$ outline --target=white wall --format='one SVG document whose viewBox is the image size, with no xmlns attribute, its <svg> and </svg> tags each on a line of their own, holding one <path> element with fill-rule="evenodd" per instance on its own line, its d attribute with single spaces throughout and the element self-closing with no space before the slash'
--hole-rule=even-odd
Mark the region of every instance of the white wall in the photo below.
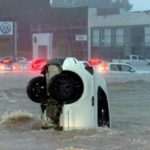
<svg viewBox="0 0 150 150">
<path fill-rule="evenodd" d="M 38 47 L 41 46 L 47 46 L 47 59 L 51 59 L 52 57 L 52 45 L 53 35 L 50 33 L 35 33 L 35 35 L 34 33 L 32 37 L 33 49 L 33 59 L 39 58 L 40 56 L 39 57 Z"/>
<path fill-rule="evenodd" d="M 123 13 L 121 10 L 120 14 L 114 15 L 98 16 L 97 17 L 97 12 L 96 14 L 94 8 L 89 8 L 88 25 L 90 27 L 101 27 L 118 26 L 123 26 L 140 25 L 150 25 L 150 13 L 140 12 L 127 12 L 123 11 Z"/>
</svg>

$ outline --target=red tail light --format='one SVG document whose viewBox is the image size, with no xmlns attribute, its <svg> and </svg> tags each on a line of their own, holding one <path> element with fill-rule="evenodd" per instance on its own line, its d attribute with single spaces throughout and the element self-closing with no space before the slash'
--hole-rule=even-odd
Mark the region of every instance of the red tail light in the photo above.
<svg viewBox="0 0 150 150">
<path fill-rule="evenodd" d="M 93 58 L 88 61 L 91 66 L 94 66 L 102 63 L 102 61 L 98 58 Z"/>
<path fill-rule="evenodd" d="M 44 59 L 37 59 L 33 61 L 31 65 L 31 68 L 35 70 L 39 70 L 43 67 L 46 62 L 46 60 Z"/>
</svg>

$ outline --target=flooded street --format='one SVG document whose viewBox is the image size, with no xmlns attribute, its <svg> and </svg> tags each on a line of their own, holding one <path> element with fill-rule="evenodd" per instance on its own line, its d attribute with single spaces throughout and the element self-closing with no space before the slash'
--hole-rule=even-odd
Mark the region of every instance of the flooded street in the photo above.
<svg viewBox="0 0 150 150">
<path fill-rule="evenodd" d="M 49 0 L 0 0 L 0 150 L 150 150 L 150 47 L 150 0 Z M 106 81 L 100 77 L 105 77 Z"/>
<path fill-rule="evenodd" d="M 150 78 L 149 74 L 121 76 L 117 76 L 113 77 L 107 76 L 109 96 L 110 98 L 110 104 L 112 125 L 112 129 L 103 128 L 86 130 L 82 131 L 66 131 L 40 130 L 40 108 L 38 104 L 31 102 L 28 98 L 26 94 L 26 86 L 28 82 L 31 78 L 38 73 L 17 72 L 19 73 L 7 73 L 0 74 L 0 103 L 1 101 L 0 110 L 1 115 L 0 136 L 0 149 L 5 150 L 42 150 L 40 149 L 47 150 L 126 150 L 130 149 L 135 150 L 148 150 L 150 146 L 149 139 L 150 141 Z M 15 116 L 10 122 L 10 116 Z"/>
</svg>

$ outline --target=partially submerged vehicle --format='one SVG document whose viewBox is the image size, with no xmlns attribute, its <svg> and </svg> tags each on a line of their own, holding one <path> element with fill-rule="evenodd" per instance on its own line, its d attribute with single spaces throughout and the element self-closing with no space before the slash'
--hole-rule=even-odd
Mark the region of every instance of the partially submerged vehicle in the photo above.
<svg viewBox="0 0 150 150">
<path fill-rule="evenodd" d="M 136 73 L 137 71 L 132 65 L 124 63 L 116 62 L 112 62 L 110 63 L 100 64 L 95 67 L 96 68 L 98 72 L 103 73 L 118 74 L 125 74 L 132 73 Z"/>
<path fill-rule="evenodd" d="M 75 58 L 68 57 L 66 58 L 58 58 L 50 60 L 46 63 L 41 72 L 40 76 L 35 77 L 29 81 L 27 88 L 27 94 L 30 99 L 34 102 L 41 104 L 41 127 L 44 128 L 54 127 L 56 129 L 67 130 L 84 129 L 97 128 L 103 126 L 111 127 L 111 125 L 109 108 L 109 104 L 107 87 L 105 79 L 91 66 L 88 63 L 80 61 Z"/>
</svg>

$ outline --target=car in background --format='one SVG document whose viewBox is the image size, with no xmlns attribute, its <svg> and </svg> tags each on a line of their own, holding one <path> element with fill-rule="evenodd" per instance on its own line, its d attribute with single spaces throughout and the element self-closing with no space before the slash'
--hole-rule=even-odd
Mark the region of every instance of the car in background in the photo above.
<svg viewBox="0 0 150 150">
<path fill-rule="evenodd" d="M 41 70 L 44 65 L 45 65 L 47 61 L 48 60 L 43 58 L 39 58 L 34 60 L 33 60 L 30 65 L 30 69 L 33 70 Z"/>
<path fill-rule="evenodd" d="M 6 57 L 1 57 L 0 60 L 0 71 L 15 70 L 22 70 L 27 68 L 27 63 L 28 65 L 27 61 L 28 62 L 27 58 L 23 57 L 18 57 L 8 56 L 4 56 Z"/>
<path fill-rule="evenodd" d="M 126 56 L 125 59 L 113 59 L 113 62 L 118 62 L 125 63 L 133 65 L 150 65 L 150 59 L 148 59 L 142 56 L 136 55 L 128 55 L 130 56 Z"/>
<path fill-rule="evenodd" d="M 88 64 L 92 66 L 96 66 L 102 63 L 102 60 L 98 59 L 100 58 L 94 57 L 88 60 Z"/>
<path fill-rule="evenodd" d="M 118 63 L 120 62 L 116 63 L 118 62 L 114 63 L 113 62 L 111 63 L 104 63 L 100 64 L 95 67 L 98 71 L 98 72 L 103 73 L 115 73 L 113 74 L 118 73 L 134 73 L 138 71 L 132 66 L 132 65 L 124 63 Z"/>
</svg>

